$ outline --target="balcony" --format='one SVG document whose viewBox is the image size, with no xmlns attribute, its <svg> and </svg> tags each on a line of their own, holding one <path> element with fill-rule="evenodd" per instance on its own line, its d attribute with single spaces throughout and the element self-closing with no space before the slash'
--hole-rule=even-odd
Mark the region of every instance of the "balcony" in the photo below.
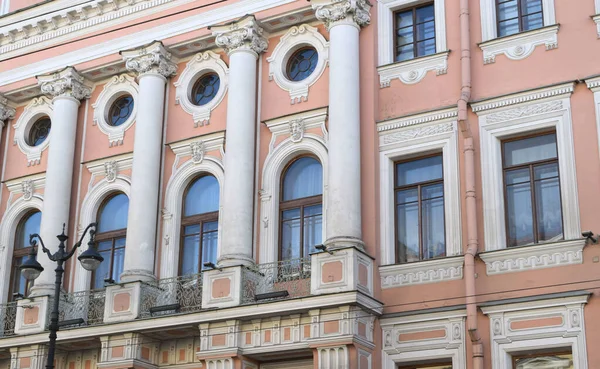
<svg viewBox="0 0 600 369">
<path fill-rule="evenodd" d="M 63 294 L 59 303 L 59 326 L 63 329 L 68 327 L 87 326 L 92 326 L 102 324 L 103 322 L 105 306 L 105 290 L 90 290 Z M 49 304 L 49 310 L 51 310 L 51 304 Z"/>
<path fill-rule="evenodd" d="M 144 283 L 141 287 L 140 310 L 139 318 L 146 318 L 156 316 L 162 316 L 195 312 L 202 310 L 202 273 L 196 274 L 162 279 L 149 283 Z"/>
<path fill-rule="evenodd" d="M 311 258 L 303 258 L 256 265 L 245 269 L 242 274 L 242 296 L 241 301 L 242 305 L 282 300 L 310 296 Z"/>
<path fill-rule="evenodd" d="M 17 302 L 13 301 L 5 304 L 0 305 L 0 330 L 1 328 L 0 337 L 14 336 L 15 332 L 15 328 L 17 307 Z"/>
</svg>

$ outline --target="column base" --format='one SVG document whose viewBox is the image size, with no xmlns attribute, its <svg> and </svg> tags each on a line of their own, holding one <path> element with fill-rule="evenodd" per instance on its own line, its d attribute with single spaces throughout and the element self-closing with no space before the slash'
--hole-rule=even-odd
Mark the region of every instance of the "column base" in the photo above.
<svg viewBox="0 0 600 369">
<path fill-rule="evenodd" d="M 334 237 L 330 237 L 323 243 L 329 250 L 342 249 L 352 247 L 357 249 L 363 252 L 365 251 L 365 243 L 361 239 L 353 237 L 339 236 Z"/>
<path fill-rule="evenodd" d="M 228 254 L 220 257 L 217 263 L 220 267 L 224 267 L 241 266 L 239 265 L 247 266 L 251 266 L 255 265 L 254 259 L 246 255 L 238 254 Z"/>
<path fill-rule="evenodd" d="M 156 277 L 152 271 L 142 270 L 125 270 L 120 276 L 120 280 L 122 283 L 135 282 L 139 281 L 144 282 L 148 282 L 155 281 Z"/>
<path fill-rule="evenodd" d="M 52 284 L 34 284 L 31 288 L 31 290 L 29 294 L 29 297 L 47 296 L 51 296 L 54 295 L 55 291 L 55 287 L 54 283 L 50 283 Z"/>
</svg>

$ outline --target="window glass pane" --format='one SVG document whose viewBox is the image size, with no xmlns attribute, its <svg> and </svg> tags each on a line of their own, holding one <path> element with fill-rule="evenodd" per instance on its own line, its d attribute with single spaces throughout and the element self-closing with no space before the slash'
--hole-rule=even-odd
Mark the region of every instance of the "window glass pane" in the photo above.
<svg viewBox="0 0 600 369">
<path fill-rule="evenodd" d="M 218 211 L 219 207 L 219 185 L 217 179 L 211 175 L 206 175 L 195 180 L 189 187 L 185 195 L 184 212 L 184 216 L 188 216 L 192 215 L 201 214 Z"/>
<path fill-rule="evenodd" d="M 19 226 L 19 233 L 16 240 L 15 245 L 17 249 L 31 246 L 29 239 L 30 234 L 39 234 L 40 230 L 41 212 L 37 211 L 36 212 L 29 214 L 26 218 L 22 220 Z"/>
<path fill-rule="evenodd" d="M 518 17 L 518 0 L 510 0 L 503 2 L 499 1 L 498 6 L 498 10 L 497 17 L 498 21 L 501 21 Z"/>
<path fill-rule="evenodd" d="M 573 358 L 572 354 L 550 354 L 542 356 L 517 358 L 515 361 L 515 369 L 536 369 L 540 368 L 561 369 L 573 369 Z"/>
<path fill-rule="evenodd" d="M 411 44 L 408 45 L 399 47 L 398 46 L 397 51 L 396 60 L 397 62 L 407 60 L 413 59 L 414 57 L 414 46 Z"/>
<path fill-rule="evenodd" d="M 427 259 L 444 256 L 445 254 L 445 240 L 444 217 L 444 200 L 442 196 L 427 200 L 423 200 L 422 205 L 422 217 L 423 259 Z M 434 188 L 427 192 L 438 192 Z M 425 193 L 425 188 L 421 191 Z"/>
<path fill-rule="evenodd" d="M 303 242 L 304 252 L 303 257 L 307 257 L 311 253 L 316 252 L 315 246 L 322 243 L 322 204 L 306 207 L 304 210 L 304 217 Z"/>
<path fill-rule="evenodd" d="M 413 27 L 412 26 L 410 27 L 402 28 L 397 31 L 397 46 L 402 46 L 404 45 L 413 43 L 414 41 Z"/>
<path fill-rule="evenodd" d="M 441 179 L 443 175 L 442 172 L 442 155 L 430 157 L 397 164 L 397 186 L 401 186 L 434 180 Z"/>
<path fill-rule="evenodd" d="M 209 262 L 216 264 L 217 260 L 217 256 L 218 222 L 207 222 L 203 224 L 203 230 L 202 243 L 202 264 Z M 201 267 L 204 269 L 204 266 Z"/>
<path fill-rule="evenodd" d="M 101 251 L 100 253 L 104 260 L 99 266 L 94 273 L 94 278 L 92 286 L 93 290 L 94 289 L 104 288 L 104 280 L 110 278 L 110 266 L 112 262 L 111 257 L 111 253 L 110 249 L 107 251 Z"/>
<path fill-rule="evenodd" d="M 530 181 L 530 174 L 529 167 L 521 169 L 507 171 L 505 176 L 507 185 L 511 185 L 521 183 L 529 183 Z"/>
<path fill-rule="evenodd" d="M 534 179 L 537 180 L 544 179 L 557 178 L 559 175 L 558 167 L 558 163 L 554 162 L 556 163 L 552 163 L 543 165 L 538 165 L 534 167 Z"/>
<path fill-rule="evenodd" d="M 559 179 L 557 178 L 536 181 L 535 184 L 537 225 L 538 229 L 538 237 L 539 241 L 553 241 L 562 239 L 562 216 Z"/>
<path fill-rule="evenodd" d="M 301 222 L 300 218 L 292 219 L 291 213 L 286 216 L 286 213 L 298 210 L 298 214 L 300 209 L 295 209 L 291 211 L 285 211 L 284 214 L 283 219 L 290 219 L 288 220 L 283 220 L 281 229 L 282 233 L 281 238 L 282 242 L 281 247 L 282 251 L 281 260 L 288 260 L 298 258 L 300 257 L 300 253 L 301 247 L 300 242 Z"/>
<path fill-rule="evenodd" d="M 398 248 L 399 262 L 406 262 L 417 261 L 420 259 L 419 246 L 419 222 L 418 203 L 411 203 L 397 206 L 397 226 Z"/>
<path fill-rule="evenodd" d="M 98 224 L 98 233 L 101 233 L 109 231 L 118 230 L 127 228 L 127 221 L 129 201 L 127 196 L 124 194 L 117 194 L 108 200 L 101 209 Z"/>
<path fill-rule="evenodd" d="M 313 47 L 306 47 L 297 51 L 291 56 L 287 66 L 287 74 L 289 79 L 293 81 L 300 81 L 306 79 L 312 74 L 316 67 L 318 62 L 318 52 Z"/>
<path fill-rule="evenodd" d="M 416 23 L 420 23 L 428 21 L 433 21 L 434 19 L 434 5 L 432 4 L 427 6 L 421 7 L 416 9 Z"/>
<path fill-rule="evenodd" d="M 12 277 L 13 285 L 11 290 L 12 294 L 19 293 L 25 297 L 27 296 L 27 284 L 29 283 L 23 276 L 21 272 L 18 268 L 23 262 L 24 259 L 29 257 L 27 256 L 25 257 L 19 257 L 13 259 L 12 272 Z M 14 300 L 14 296 L 8 296 L 9 300 Z"/>
<path fill-rule="evenodd" d="M 436 198 L 443 197 L 444 194 L 443 189 L 443 185 L 444 184 L 440 183 L 439 184 L 431 185 L 422 187 L 421 192 L 421 199 L 424 200 Z"/>
<path fill-rule="evenodd" d="M 411 26 L 413 23 L 413 13 L 412 9 L 408 11 L 400 12 L 396 13 L 396 28 L 402 28 L 407 26 Z"/>
<path fill-rule="evenodd" d="M 529 15 L 522 18 L 523 31 L 532 30 L 537 29 L 543 27 L 543 17 L 542 13 L 537 13 L 535 14 Z"/>
<path fill-rule="evenodd" d="M 98 243 L 97 248 L 98 251 L 102 251 L 111 250 L 112 246 L 112 240 L 107 240 L 109 241 L 103 241 Z"/>
<path fill-rule="evenodd" d="M 310 157 L 304 157 L 297 160 L 286 170 L 283 181 L 283 201 L 309 197 L 322 194 L 322 167 L 319 161 Z"/>
<path fill-rule="evenodd" d="M 431 39 L 426 41 L 420 42 L 417 43 L 417 56 L 424 56 L 428 55 L 435 54 L 435 39 Z"/>
<path fill-rule="evenodd" d="M 198 264 L 200 259 L 199 255 L 200 249 L 200 242 L 199 244 L 200 236 L 197 234 L 193 235 L 184 237 L 183 242 L 183 252 L 181 264 L 181 274 L 186 275 L 198 273 L 200 269 Z"/>
<path fill-rule="evenodd" d="M 192 100 L 196 105 L 201 106 L 206 104 L 212 100 L 216 95 L 219 90 L 220 86 L 220 80 L 219 76 L 215 73 L 210 73 L 200 77 L 195 83 L 192 89 Z"/>
<path fill-rule="evenodd" d="M 513 141 L 504 142 L 504 158 L 505 166 L 510 166 L 550 159 L 557 158 L 557 153 L 556 134 L 549 134 Z"/>
<path fill-rule="evenodd" d="M 511 35 L 519 33 L 519 23 L 517 18 L 509 20 L 500 22 L 498 25 L 498 35 L 499 37 Z"/>
<path fill-rule="evenodd" d="M 510 185 L 506 187 L 506 193 L 508 232 L 508 246 L 518 246 L 530 244 L 534 242 L 531 190 L 529 182 L 524 184 Z"/>
<path fill-rule="evenodd" d="M 123 271 L 124 263 L 124 258 L 125 248 L 121 248 L 119 249 L 115 249 L 114 252 L 113 269 L 112 278 L 115 282 L 119 282 L 120 280 L 120 276 Z"/>
<path fill-rule="evenodd" d="M 434 22 L 425 22 L 427 23 L 420 24 L 416 26 L 416 37 L 418 41 L 435 38 L 435 29 Z"/>
<path fill-rule="evenodd" d="M 187 235 L 191 235 L 200 233 L 200 225 L 196 224 L 188 226 L 186 226 L 184 228 L 184 234 Z"/>
<path fill-rule="evenodd" d="M 542 1 L 540 0 L 521 0 L 521 10 L 523 15 L 526 15 L 539 12 L 542 12 Z"/>
<path fill-rule="evenodd" d="M 396 195 L 396 200 L 398 205 L 400 204 L 419 201 L 418 200 L 418 191 L 415 187 L 414 189 L 410 189 L 401 191 L 398 191 Z"/>
</svg>

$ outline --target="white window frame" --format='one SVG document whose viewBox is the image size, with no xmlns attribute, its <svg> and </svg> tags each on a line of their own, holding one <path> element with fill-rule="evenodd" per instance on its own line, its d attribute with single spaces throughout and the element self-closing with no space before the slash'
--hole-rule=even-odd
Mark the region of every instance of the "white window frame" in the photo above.
<svg viewBox="0 0 600 369">
<path fill-rule="evenodd" d="M 559 349 L 570 348 L 573 356 L 574 368 L 581 369 L 588 369 L 586 346 L 584 312 L 584 305 L 588 302 L 589 294 L 576 293 L 571 296 L 558 294 L 556 297 L 544 299 L 533 299 L 529 301 L 515 302 L 508 301 L 503 304 L 494 304 L 480 306 L 483 313 L 489 317 L 492 360 L 492 369 L 512 369 L 512 355 L 516 355 L 534 350 L 554 348 Z M 561 317 L 563 323 L 559 325 L 545 326 L 516 330 L 511 328 L 512 322 L 549 318 Z"/>
<path fill-rule="evenodd" d="M 586 80 L 587 87 L 593 92 L 596 118 L 596 124 L 598 141 L 599 149 L 600 151 L 600 77 L 590 79 Z M 600 0 L 596 0 L 597 6 L 600 7 Z M 600 32 L 599 35 L 600 37 Z"/>
<path fill-rule="evenodd" d="M 453 108 L 386 121 L 378 123 L 380 159 L 380 191 L 381 211 L 380 215 L 381 249 L 381 265 L 380 269 L 382 288 L 386 288 L 458 279 L 462 279 L 463 258 L 448 258 L 452 256 L 462 255 L 461 212 L 457 120 L 457 109 Z M 394 167 L 396 161 L 441 151 L 443 158 L 443 165 L 446 254 L 446 258 L 436 259 L 404 264 L 396 264 L 395 232 Z"/>
<path fill-rule="evenodd" d="M 452 359 L 452 368 L 458 369 L 467 368 L 465 337 L 465 329 L 466 309 L 410 315 L 392 318 L 381 318 L 380 323 L 382 334 L 382 369 L 396 369 L 399 364 L 408 364 L 425 360 L 446 359 Z M 445 337 L 403 342 L 398 339 L 400 334 L 406 334 L 431 331 L 443 330 L 446 332 Z"/>
<path fill-rule="evenodd" d="M 597 33 L 597 34 L 600 39 L 600 0 L 595 0 L 595 13 L 596 13 L 592 18 L 595 23 L 596 23 Z"/>
<path fill-rule="evenodd" d="M 499 253 L 481 254 L 482 259 L 486 262 L 488 274 L 494 274 L 560 265 L 582 263 L 582 250 L 585 243 L 581 238 L 581 231 L 571 114 L 570 97 L 574 87 L 573 82 L 557 86 L 480 102 L 472 105 L 472 109 L 479 117 L 484 225 L 484 235 L 486 251 L 499 251 Z M 506 240 L 504 189 L 501 142 L 505 139 L 549 129 L 556 130 L 562 206 L 563 228 L 564 241 L 527 246 L 507 249 Z"/>
<path fill-rule="evenodd" d="M 395 36 L 393 12 L 431 2 L 422 0 L 378 0 L 378 32 L 379 52 L 378 56 L 380 83 L 381 88 L 389 87 L 392 80 L 397 78 L 405 84 L 412 84 L 420 82 L 430 70 L 435 70 L 437 75 L 441 75 L 447 73 L 447 61 L 449 53 L 447 47 L 445 13 L 445 0 L 434 0 L 436 54 L 395 63 L 394 40 Z"/>
<path fill-rule="evenodd" d="M 513 60 L 519 60 L 531 55 L 536 46 L 541 45 L 545 45 L 547 50 L 555 49 L 558 45 L 558 40 L 557 35 L 559 26 L 556 23 L 555 9 L 554 0 L 542 0 L 543 18 L 543 27 L 535 30 L 521 32 L 513 35 L 498 38 L 497 27 L 496 0 L 480 0 L 481 25 L 482 35 L 482 42 L 479 46 L 483 51 L 484 64 L 494 63 L 497 55 L 504 54 L 509 58 Z"/>
</svg>

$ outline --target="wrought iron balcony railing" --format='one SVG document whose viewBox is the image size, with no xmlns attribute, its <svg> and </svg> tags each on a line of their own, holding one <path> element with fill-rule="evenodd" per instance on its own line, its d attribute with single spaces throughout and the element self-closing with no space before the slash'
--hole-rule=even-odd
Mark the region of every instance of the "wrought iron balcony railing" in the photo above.
<svg viewBox="0 0 600 369">
<path fill-rule="evenodd" d="M 142 285 L 141 294 L 140 317 L 145 318 L 153 316 L 160 316 L 194 312 L 201 310 L 202 298 L 202 273 L 189 275 L 162 279 Z"/>
<path fill-rule="evenodd" d="M 104 290 L 89 290 L 71 293 L 61 294 L 61 300 L 59 304 L 59 327 L 89 326 L 103 324 L 105 301 L 106 294 Z"/>
<path fill-rule="evenodd" d="M 253 267 L 246 268 L 244 272 L 242 286 L 242 304 L 248 304 L 304 297 L 310 295 L 310 289 L 311 267 L 310 258 L 302 258 L 263 264 L 258 264 Z"/>
<path fill-rule="evenodd" d="M 17 306 L 17 302 L 13 301 L 5 304 L 0 305 L 0 330 L 1 328 L 0 337 L 11 336 L 15 334 L 15 329 Z"/>
</svg>

